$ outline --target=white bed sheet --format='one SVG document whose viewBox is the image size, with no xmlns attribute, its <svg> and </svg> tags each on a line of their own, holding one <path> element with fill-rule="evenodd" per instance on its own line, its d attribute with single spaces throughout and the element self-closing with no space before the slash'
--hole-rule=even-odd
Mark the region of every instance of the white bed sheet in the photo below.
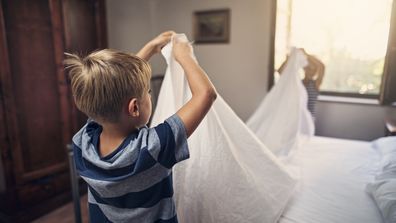
<svg viewBox="0 0 396 223">
<path fill-rule="evenodd" d="M 382 218 L 378 209 L 373 201 L 365 191 L 366 183 L 372 181 L 379 168 L 378 163 L 380 157 L 378 153 L 370 147 L 372 143 L 368 142 L 320 137 L 315 137 L 302 146 L 289 165 L 290 169 L 299 165 L 298 172 L 300 181 L 296 192 L 278 223 L 367 223 L 379 223 L 383 222 Z"/>
</svg>

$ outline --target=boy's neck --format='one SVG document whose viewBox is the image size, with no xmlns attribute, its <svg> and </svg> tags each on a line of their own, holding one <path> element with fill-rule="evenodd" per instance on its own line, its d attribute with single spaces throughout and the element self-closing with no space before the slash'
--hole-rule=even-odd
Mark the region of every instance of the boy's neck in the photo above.
<svg viewBox="0 0 396 223">
<path fill-rule="evenodd" d="M 135 131 L 137 131 L 137 129 L 133 127 L 121 125 L 119 124 L 107 123 L 105 124 L 101 124 L 103 129 L 102 132 L 102 134 L 106 135 L 107 137 L 116 138 L 124 138 L 128 136 L 131 133 Z"/>
<path fill-rule="evenodd" d="M 99 147 L 100 153 L 102 157 L 107 155 L 109 154 L 118 148 L 127 136 L 135 131 L 137 131 L 137 128 L 133 126 L 127 124 L 117 123 L 101 123 L 102 127 L 102 132 L 100 136 L 100 142 Z"/>
</svg>

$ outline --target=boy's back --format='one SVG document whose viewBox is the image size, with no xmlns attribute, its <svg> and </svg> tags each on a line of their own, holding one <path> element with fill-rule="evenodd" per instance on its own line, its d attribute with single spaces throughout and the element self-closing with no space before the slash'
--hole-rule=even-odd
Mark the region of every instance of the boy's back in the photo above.
<svg viewBox="0 0 396 223">
<path fill-rule="evenodd" d="M 189 154 L 187 146 L 185 128 L 178 115 L 173 115 L 163 123 L 153 128 L 142 127 L 137 133 L 130 134 L 114 152 L 104 157 L 99 157 L 98 142 L 102 127 L 93 121 L 89 121 L 73 138 L 76 166 L 81 176 L 89 184 L 88 197 L 90 217 L 90 222 L 177 222 L 176 211 L 172 197 L 173 193 L 171 168 L 175 163 L 188 158 Z"/>
</svg>

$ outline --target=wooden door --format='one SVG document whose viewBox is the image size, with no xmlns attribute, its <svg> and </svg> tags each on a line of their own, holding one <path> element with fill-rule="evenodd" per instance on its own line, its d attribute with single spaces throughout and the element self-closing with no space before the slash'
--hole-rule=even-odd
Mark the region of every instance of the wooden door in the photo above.
<svg viewBox="0 0 396 223">
<path fill-rule="evenodd" d="M 72 135 L 85 121 L 85 117 L 77 112 L 72 103 L 70 88 L 63 67 L 64 52 L 81 52 L 86 53 L 106 46 L 106 35 L 104 10 L 105 5 L 103 0 L 0 0 L 0 137 L 0 151 L 4 172 L 6 191 L 0 191 L 0 222 L 2 212 L 12 217 L 12 222 L 28 222 L 32 219 L 60 205 L 71 198 L 68 190 L 70 186 L 65 145 L 71 142 Z"/>
<path fill-rule="evenodd" d="M 6 122 L 10 139 L 14 169 L 14 174 L 17 184 L 22 184 L 28 181 L 52 174 L 67 169 L 65 146 L 70 140 L 70 116 L 68 111 L 69 103 L 67 95 L 67 85 L 62 65 L 63 55 L 63 32 L 60 1 L 54 0 L 20 0 L 16 1 L 10 0 L 2 0 L 3 27 L 1 27 L 1 35 L 5 37 L 0 45 L 6 58 L 2 58 L 2 74 L 3 97 L 5 106 Z"/>
</svg>

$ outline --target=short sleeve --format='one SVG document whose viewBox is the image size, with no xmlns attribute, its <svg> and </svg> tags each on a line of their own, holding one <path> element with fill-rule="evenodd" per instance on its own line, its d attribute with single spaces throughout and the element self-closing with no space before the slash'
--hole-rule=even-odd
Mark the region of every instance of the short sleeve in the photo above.
<svg viewBox="0 0 396 223">
<path fill-rule="evenodd" d="M 189 154 L 186 131 L 184 125 L 184 124 L 178 115 L 174 114 L 162 123 L 154 127 L 149 129 L 147 146 L 150 154 L 162 165 L 167 168 L 171 168 L 177 163 L 184 160 L 189 158 Z"/>
</svg>

